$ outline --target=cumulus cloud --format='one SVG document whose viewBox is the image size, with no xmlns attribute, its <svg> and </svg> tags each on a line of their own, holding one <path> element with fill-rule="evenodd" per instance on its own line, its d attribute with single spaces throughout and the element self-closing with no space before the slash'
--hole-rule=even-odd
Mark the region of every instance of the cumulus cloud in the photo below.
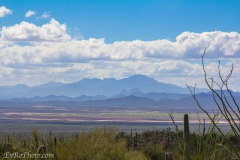
<svg viewBox="0 0 240 160">
<path fill-rule="evenodd" d="M 0 6 L 0 18 L 5 17 L 7 15 L 12 14 L 12 11 L 9 9 L 5 7 L 7 6 Z"/>
<path fill-rule="evenodd" d="M 240 57 L 240 34 L 236 32 L 224 32 L 216 31 L 214 32 L 207 32 L 199 33 L 189 32 L 185 32 L 180 35 L 176 38 L 179 48 L 181 48 L 183 53 L 185 54 L 185 57 L 189 57 L 196 58 L 196 53 L 202 52 L 207 47 L 207 51 L 210 56 L 214 58 L 215 57 Z"/>
<path fill-rule="evenodd" d="M 5 66 L 1 73 L 4 76 L 0 77 L 1 82 L 17 84 L 15 83 L 25 83 L 31 85 L 43 83 L 51 81 L 71 82 L 80 80 L 80 79 L 88 77 L 89 78 L 114 78 L 119 79 L 130 76 L 134 74 L 141 74 L 149 76 L 154 78 L 161 82 L 169 83 L 174 84 L 185 87 L 185 84 L 193 85 L 196 83 L 198 87 L 205 87 L 204 84 L 203 74 L 201 64 L 193 63 L 188 61 L 176 60 L 160 60 L 145 59 L 143 60 L 137 60 L 115 61 L 93 61 L 90 63 L 72 63 L 69 65 L 61 65 L 61 63 L 52 63 L 49 65 L 44 64 L 34 65 L 31 64 L 23 66 Z M 211 76 L 217 76 L 217 62 L 213 62 L 206 65 L 210 77 Z M 240 89 L 238 84 L 240 69 L 236 69 L 234 73 L 239 75 L 237 76 L 233 76 L 230 84 L 234 86 L 233 89 Z M 223 71 L 229 71 L 228 65 L 223 65 Z"/>
<path fill-rule="evenodd" d="M 66 26 L 61 24 L 55 20 L 53 18 L 49 23 L 39 27 L 23 21 L 21 24 L 10 27 L 3 27 L 2 32 L 2 39 L 10 41 L 22 41 L 39 42 L 24 46 L 18 45 L 16 44 L 2 49 L 1 52 L 6 55 L 2 57 L 6 62 L 23 64 L 24 63 L 75 63 L 90 62 L 94 60 L 106 60 L 110 61 L 123 60 L 140 60 L 145 58 L 154 59 L 199 59 L 205 48 L 207 48 L 207 58 L 240 58 L 240 34 L 233 32 L 215 32 L 195 33 L 185 32 L 178 36 L 174 42 L 167 40 L 145 41 L 136 40 L 132 41 L 127 41 L 115 42 L 111 44 L 106 43 L 104 39 L 97 39 L 91 38 L 87 40 L 80 40 L 72 39 L 66 32 Z M 19 57 L 16 59 L 10 57 L 12 57 Z M 9 56 L 9 60 L 5 58 Z"/>
<path fill-rule="evenodd" d="M 35 15 L 36 14 L 35 11 L 29 10 L 25 13 L 25 17 L 30 17 Z"/>
<path fill-rule="evenodd" d="M 0 49 L 2 49 L 11 45 L 14 45 L 14 43 L 0 39 Z"/>
<path fill-rule="evenodd" d="M 21 76 L 18 83 L 29 83 L 33 80 L 39 83 L 41 82 L 54 81 L 58 80 L 64 82 L 69 82 L 76 81 L 82 78 L 88 77 L 109 78 L 109 77 L 120 78 L 127 77 L 134 74 L 143 74 L 157 79 L 163 82 L 177 84 L 185 87 L 185 82 L 194 83 L 201 83 L 203 74 L 201 64 L 200 56 L 205 48 L 207 48 L 206 63 L 206 67 L 210 76 L 217 76 L 217 59 L 224 59 L 223 68 L 223 73 L 228 73 L 231 61 L 240 65 L 240 34 L 236 32 L 205 32 L 201 33 L 185 32 L 176 37 L 175 41 L 163 39 L 151 41 L 143 41 L 139 40 L 129 41 L 118 41 L 111 43 L 106 43 L 104 39 L 97 39 L 93 38 L 82 40 L 71 38 L 66 31 L 66 25 L 60 23 L 53 19 L 49 23 L 39 26 L 27 22 L 23 22 L 17 25 L 8 27 L 3 27 L 1 31 L 1 37 L 0 41 L 11 43 L 0 46 L 0 67 L 5 68 L 2 72 L 6 72 L 6 76 L 0 77 L 2 82 L 7 76 L 9 82 L 11 78 L 16 84 L 16 76 Z M 239 88 L 236 83 L 239 79 L 240 75 L 240 66 L 237 65 L 233 77 L 233 81 L 234 88 Z M 19 44 L 18 41 L 25 41 L 34 42 L 23 45 Z M 203 87 L 203 83 L 199 86 Z"/>
<path fill-rule="evenodd" d="M 61 24 L 57 21 L 55 19 L 51 19 L 50 22 L 41 26 L 37 26 L 34 24 L 27 22 L 24 21 L 19 24 L 13 25 L 15 26 L 6 27 L 2 27 L 1 32 L 1 39 L 8 41 L 34 41 L 38 42 L 43 41 L 65 41 L 70 39 L 70 36 L 66 33 L 66 29 L 67 29 L 65 24 Z"/>
<path fill-rule="evenodd" d="M 1 32 L 1 40 L 15 42 L 22 41 L 33 42 L 35 43 L 28 46 L 18 46 L 17 44 L 7 49 L 9 54 L 16 52 L 14 48 L 18 48 L 25 54 L 33 55 L 39 57 L 38 61 L 44 63 L 45 60 L 52 62 L 75 62 L 83 60 L 101 59 L 108 60 L 128 60 L 148 58 L 183 59 L 199 59 L 205 48 L 207 48 L 208 58 L 219 58 L 223 57 L 232 58 L 240 58 L 240 34 L 236 32 L 221 32 L 221 31 L 197 33 L 191 32 L 184 32 L 178 36 L 177 36 L 175 41 L 164 39 L 149 41 L 133 40 L 135 41 L 118 41 L 111 43 L 106 43 L 104 38 L 100 39 L 91 38 L 87 40 L 79 40 L 72 37 L 67 33 L 67 28 L 65 24 L 60 24 L 56 19 L 52 19 L 46 24 L 40 26 L 24 21 L 13 26 L 6 27 L 2 27 Z"/>
</svg>

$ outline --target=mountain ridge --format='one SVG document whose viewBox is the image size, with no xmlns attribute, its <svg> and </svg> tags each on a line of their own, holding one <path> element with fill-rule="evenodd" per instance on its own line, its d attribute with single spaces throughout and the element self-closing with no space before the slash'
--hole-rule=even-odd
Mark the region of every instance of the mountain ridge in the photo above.
<svg viewBox="0 0 240 160">
<path fill-rule="evenodd" d="M 159 82 L 152 78 L 148 77 L 144 75 L 134 75 L 127 78 L 119 79 L 119 80 L 112 78 L 99 79 L 97 78 L 85 78 L 79 81 L 70 83 L 50 82 L 43 84 L 35 86 L 30 87 L 26 85 L 22 84 L 13 86 L 0 86 L 0 99 L 9 98 L 29 97 L 40 96 L 44 96 L 53 95 L 57 96 L 78 97 L 83 95 L 90 96 L 94 96 L 101 95 L 109 97 L 120 94 L 123 91 L 130 92 L 134 90 L 140 93 L 147 93 L 151 92 L 160 93 L 188 94 L 189 92 L 186 87 L 180 87 L 176 85 Z M 207 91 L 203 89 L 202 90 Z"/>
</svg>

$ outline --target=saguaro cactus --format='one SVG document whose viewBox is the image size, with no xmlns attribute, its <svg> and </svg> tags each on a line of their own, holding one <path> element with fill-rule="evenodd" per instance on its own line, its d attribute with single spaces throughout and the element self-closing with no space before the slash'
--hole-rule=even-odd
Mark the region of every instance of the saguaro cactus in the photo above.
<svg viewBox="0 0 240 160">
<path fill-rule="evenodd" d="M 167 128 L 167 148 L 170 147 L 170 132 L 171 128 L 169 128 L 171 127 Z"/>
<path fill-rule="evenodd" d="M 165 153 L 165 160 L 173 160 L 171 151 L 170 153 Z"/>
<path fill-rule="evenodd" d="M 137 131 L 135 136 L 136 140 L 136 147 L 138 143 L 138 134 Z"/>
<path fill-rule="evenodd" d="M 190 160 L 191 160 L 190 151 L 190 146 L 189 142 L 190 138 L 189 140 L 190 135 L 189 130 L 189 121 L 188 114 L 185 114 L 184 117 L 184 156 L 185 158 L 183 159 Z"/>
<path fill-rule="evenodd" d="M 35 147 L 38 148 L 39 144 L 39 140 L 38 133 L 37 129 L 33 129 L 32 131 L 32 135 L 35 142 Z"/>
<path fill-rule="evenodd" d="M 189 121 L 188 114 L 185 114 L 184 117 L 184 140 L 187 145 L 189 144 Z"/>
<path fill-rule="evenodd" d="M 134 141 L 134 151 L 137 147 L 138 143 L 138 136 L 137 132 L 135 132 Z"/>
<path fill-rule="evenodd" d="M 57 139 L 58 138 L 54 137 L 54 145 L 56 148 L 57 144 Z"/>
<path fill-rule="evenodd" d="M 107 129 L 105 124 L 104 126 L 104 134 L 108 133 L 107 132 Z"/>
<path fill-rule="evenodd" d="M 203 137 L 205 137 L 205 129 L 206 131 L 205 126 L 205 119 L 204 117 L 203 129 Z"/>
</svg>

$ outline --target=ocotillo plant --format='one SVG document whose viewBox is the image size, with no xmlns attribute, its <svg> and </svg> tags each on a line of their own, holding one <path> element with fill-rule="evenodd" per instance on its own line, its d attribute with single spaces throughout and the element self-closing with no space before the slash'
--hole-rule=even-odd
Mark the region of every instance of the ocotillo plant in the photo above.
<svg viewBox="0 0 240 160">
<path fill-rule="evenodd" d="M 187 160 L 191 159 L 190 156 L 190 152 L 189 148 L 190 150 L 189 144 L 190 146 L 189 141 L 189 135 L 190 137 L 189 128 L 189 121 L 188 114 L 185 114 L 184 117 L 184 156 Z"/>
</svg>

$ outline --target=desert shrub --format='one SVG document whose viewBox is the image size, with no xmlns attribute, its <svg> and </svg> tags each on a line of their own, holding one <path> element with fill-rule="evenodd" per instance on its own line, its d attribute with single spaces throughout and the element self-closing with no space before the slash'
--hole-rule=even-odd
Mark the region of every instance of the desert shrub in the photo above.
<svg viewBox="0 0 240 160">
<path fill-rule="evenodd" d="M 143 160 L 148 159 L 141 153 L 127 150 L 126 142 L 124 139 L 120 139 L 116 140 L 116 135 L 114 131 L 115 130 L 109 130 L 105 133 L 101 130 L 95 130 L 89 133 L 81 133 L 77 139 L 73 138 L 63 142 L 61 142 L 57 145 L 56 150 L 56 154 L 58 158 L 58 159 L 71 160 L 93 160 L 91 159 L 98 160 L 128 160 L 136 159 L 137 156 L 139 160 Z"/>
<path fill-rule="evenodd" d="M 162 145 L 158 144 L 154 144 L 151 143 L 147 144 L 144 148 L 144 154 L 150 158 L 152 160 L 160 160 L 164 159 L 165 153 L 165 152 Z"/>
</svg>

